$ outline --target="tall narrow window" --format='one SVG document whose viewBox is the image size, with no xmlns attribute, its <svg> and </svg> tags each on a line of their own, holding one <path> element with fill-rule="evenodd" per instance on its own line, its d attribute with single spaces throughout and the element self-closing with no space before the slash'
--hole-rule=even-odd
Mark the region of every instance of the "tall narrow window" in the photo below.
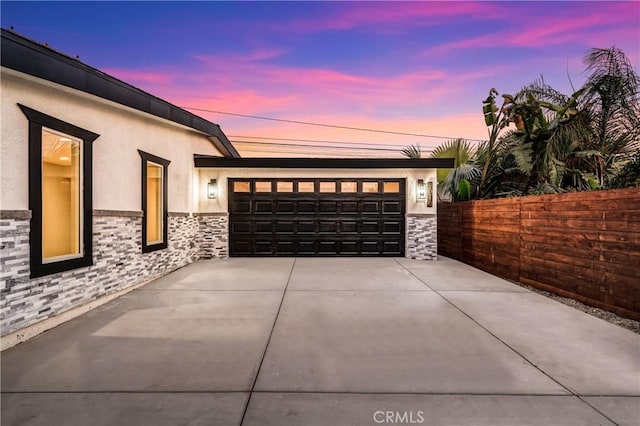
<svg viewBox="0 0 640 426">
<path fill-rule="evenodd" d="M 142 160 L 142 206 L 143 214 L 142 247 L 142 252 L 149 252 L 161 249 L 167 248 L 168 226 L 167 196 L 168 192 L 167 179 L 167 172 L 170 161 L 158 157 L 139 150 Z"/>
<path fill-rule="evenodd" d="M 44 264 L 66 259 L 81 257 L 83 253 L 82 233 L 84 226 L 82 215 L 82 141 L 69 135 L 46 128 L 42 128 L 42 260 Z"/>
<path fill-rule="evenodd" d="M 18 105 L 29 120 L 29 207 L 32 212 L 30 232 L 30 255 L 31 277 L 37 277 L 82 267 L 92 265 L 92 143 L 99 135 L 34 110 L 22 105 Z"/>
</svg>

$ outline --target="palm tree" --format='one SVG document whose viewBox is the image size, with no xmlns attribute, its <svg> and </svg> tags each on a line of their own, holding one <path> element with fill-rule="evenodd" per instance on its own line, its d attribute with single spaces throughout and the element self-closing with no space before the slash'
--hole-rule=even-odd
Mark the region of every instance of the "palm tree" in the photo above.
<svg viewBox="0 0 640 426">
<path fill-rule="evenodd" d="M 459 138 L 458 139 L 448 140 L 434 149 L 430 156 L 433 158 L 454 158 L 454 168 L 450 169 L 438 169 L 437 174 L 437 178 L 439 185 L 439 194 L 450 196 L 453 200 L 457 200 L 459 195 L 459 185 L 462 180 L 466 180 L 472 183 L 479 179 L 481 172 L 479 168 L 474 164 L 474 157 L 475 151 L 469 142 L 463 139 Z"/>
<path fill-rule="evenodd" d="M 605 49 L 595 48 L 589 50 L 583 59 L 589 74 L 586 84 L 587 90 L 581 105 L 589 124 L 590 136 L 586 143 L 588 149 L 598 152 L 598 157 L 591 164 L 591 168 L 597 177 L 601 186 L 608 186 L 611 179 L 640 148 L 640 125 L 639 76 L 622 50 L 613 47 Z"/>
<path fill-rule="evenodd" d="M 420 145 L 409 145 L 401 150 L 402 155 L 403 155 L 411 159 L 420 159 L 422 156 Z"/>
<path fill-rule="evenodd" d="M 579 116 L 577 108 L 578 100 L 587 88 L 581 88 L 571 96 L 566 96 L 547 85 L 542 78 L 520 90 L 516 95 L 503 94 L 503 105 L 498 111 L 495 105 L 496 90 L 492 89 L 488 98 L 482 102 L 486 122 L 491 124 L 489 141 L 478 150 L 478 163 L 483 164 L 483 171 L 479 186 L 478 195 L 482 198 L 501 196 L 523 195 L 527 193 L 556 192 L 561 191 L 567 169 L 567 160 L 573 155 L 578 153 L 584 157 L 586 153 L 580 151 L 580 141 L 586 136 L 583 130 L 584 122 L 575 119 Z M 515 128 L 506 129 L 511 123 L 515 124 Z"/>
</svg>

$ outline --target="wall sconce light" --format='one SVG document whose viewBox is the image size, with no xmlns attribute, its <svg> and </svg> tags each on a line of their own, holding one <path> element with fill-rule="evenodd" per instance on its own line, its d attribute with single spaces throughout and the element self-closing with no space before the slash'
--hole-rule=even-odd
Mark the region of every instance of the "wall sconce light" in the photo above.
<svg viewBox="0 0 640 426">
<path fill-rule="evenodd" d="M 210 199 L 216 199 L 217 197 L 218 188 L 217 187 L 217 183 L 216 179 L 210 179 L 209 183 L 207 185 L 207 197 Z"/>
<path fill-rule="evenodd" d="M 433 207 L 434 189 L 434 183 L 433 178 L 429 178 L 428 182 L 427 183 L 427 207 Z"/>
<path fill-rule="evenodd" d="M 416 200 L 424 202 L 426 198 L 426 186 L 424 180 L 420 179 L 416 181 Z"/>
</svg>

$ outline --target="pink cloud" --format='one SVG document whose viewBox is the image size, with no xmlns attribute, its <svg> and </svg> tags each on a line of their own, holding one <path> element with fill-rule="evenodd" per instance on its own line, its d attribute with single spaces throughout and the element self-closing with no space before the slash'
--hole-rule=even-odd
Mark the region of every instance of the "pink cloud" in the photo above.
<svg viewBox="0 0 640 426">
<path fill-rule="evenodd" d="M 266 47 L 268 48 L 262 48 L 256 49 L 247 53 L 235 54 L 229 54 L 224 56 L 225 60 L 235 62 L 254 62 L 267 60 L 274 59 L 283 55 L 290 51 L 288 49 L 272 48 Z M 201 56 L 196 56 L 196 58 L 206 61 L 207 55 L 203 55 Z"/>
<path fill-rule="evenodd" d="M 249 86 L 266 94 L 279 93 L 286 91 L 297 94 L 297 99 L 304 99 L 312 105 L 316 105 L 329 95 L 337 96 L 333 101 L 337 99 L 368 104 L 373 100 L 391 103 L 408 102 L 412 104 L 433 101 L 451 91 L 441 84 L 451 78 L 443 69 L 426 69 L 421 71 L 381 77 L 366 76 L 336 71 L 330 69 L 289 67 L 260 63 L 248 63 L 227 57 L 197 56 L 198 61 L 205 65 L 206 71 L 193 78 L 198 79 L 198 85 L 220 85 L 223 89 L 242 91 Z M 233 80 L 229 80 L 228 75 L 243 77 Z"/>
<path fill-rule="evenodd" d="M 181 106 L 202 109 L 221 110 L 249 114 L 256 111 L 265 110 L 281 110 L 290 108 L 301 103 L 296 95 L 280 96 L 270 96 L 262 95 L 252 90 L 228 91 L 224 91 L 213 93 L 209 96 L 205 97 L 194 95 L 180 88 L 177 88 L 172 90 L 168 97 L 174 103 Z"/>
<path fill-rule="evenodd" d="M 374 95 L 378 94 L 395 93 L 399 95 L 410 92 L 428 83 L 441 81 L 445 78 L 446 74 L 440 71 L 434 71 L 422 73 L 408 73 L 384 77 L 371 77 L 339 72 L 328 69 L 309 69 L 278 67 L 262 69 L 264 81 L 269 84 L 284 85 L 301 88 L 308 90 L 322 91 L 340 94 L 345 97 L 356 96 L 361 97 L 370 94 Z"/>
<path fill-rule="evenodd" d="M 600 45 L 603 40 L 625 40 L 631 37 L 637 39 L 639 32 L 638 26 L 640 9 L 640 3 L 629 2 L 625 3 L 613 3 L 604 10 L 596 8 L 583 16 L 565 16 L 553 17 L 525 16 L 517 20 L 518 25 L 516 28 L 443 44 L 427 50 L 423 52 L 423 56 L 443 54 L 462 49 L 512 47 L 546 47 L 565 44 L 572 42 L 582 42 L 583 44 Z"/>
<path fill-rule="evenodd" d="M 401 27 L 409 25 L 424 25 L 430 23 L 442 23 L 442 18 L 466 16 L 470 17 L 479 16 L 489 18 L 504 16 L 504 7 L 493 3 L 483 2 L 421 1 L 423 2 L 391 2 L 347 3 L 348 5 L 341 8 L 339 14 L 311 20 L 302 20 L 291 23 L 284 27 L 278 27 L 273 29 L 306 33 L 330 30 L 346 30 L 361 27 L 371 27 L 377 30 L 387 31 L 396 24 Z"/>
</svg>

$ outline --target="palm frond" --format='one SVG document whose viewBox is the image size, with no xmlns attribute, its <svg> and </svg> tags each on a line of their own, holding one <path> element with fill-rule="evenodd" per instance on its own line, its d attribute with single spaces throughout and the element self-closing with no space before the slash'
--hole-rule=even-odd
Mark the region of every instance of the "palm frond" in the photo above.
<svg viewBox="0 0 640 426">
<path fill-rule="evenodd" d="M 419 159 L 423 156 L 422 155 L 421 149 L 419 145 L 411 145 L 406 147 L 401 150 L 402 155 L 412 159 Z"/>
</svg>

